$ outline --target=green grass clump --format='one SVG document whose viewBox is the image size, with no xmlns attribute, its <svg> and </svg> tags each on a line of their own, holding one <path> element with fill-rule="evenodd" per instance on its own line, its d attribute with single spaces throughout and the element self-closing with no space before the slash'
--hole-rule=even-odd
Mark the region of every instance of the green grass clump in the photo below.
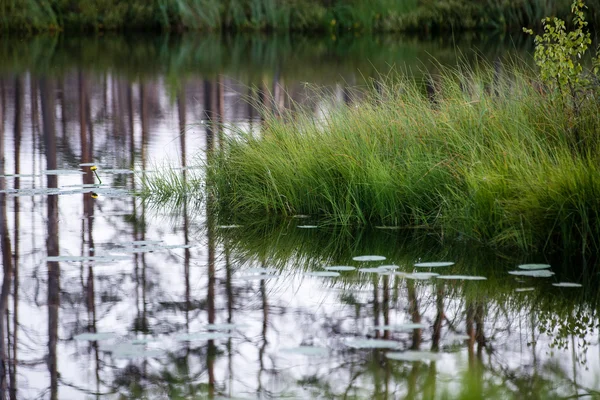
<svg viewBox="0 0 600 400">
<path fill-rule="evenodd" d="M 334 225 L 375 224 L 431 229 L 445 235 L 458 235 L 489 244 L 527 249 L 557 246 L 598 249 L 600 200 L 600 162 L 599 141 L 600 117 L 594 98 L 584 98 L 580 114 L 574 115 L 559 97 L 544 92 L 543 87 L 523 72 L 514 71 L 501 77 L 490 66 L 476 71 L 448 71 L 435 79 L 436 95 L 428 96 L 421 83 L 399 76 L 373 88 L 351 106 L 326 106 L 316 114 L 306 111 L 280 117 L 268 117 L 259 135 L 240 134 L 230 140 L 209 166 L 207 185 L 213 192 L 221 213 L 230 213 L 239 220 L 255 220 L 270 215 L 312 214 Z"/>
</svg>

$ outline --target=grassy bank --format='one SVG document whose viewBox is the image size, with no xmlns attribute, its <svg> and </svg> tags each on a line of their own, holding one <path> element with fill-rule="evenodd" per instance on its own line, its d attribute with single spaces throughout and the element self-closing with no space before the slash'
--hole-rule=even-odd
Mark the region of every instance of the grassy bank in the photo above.
<svg viewBox="0 0 600 400">
<path fill-rule="evenodd" d="M 242 135 L 232 140 L 213 158 L 208 179 L 222 213 L 230 213 L 238 220 L 254 220 L 269 215 L 309 214 L 319 216 L 322 222 L 345 225 L 368 224 L 430 229 L 443 235 L 468 238 L 503 247 L 533 248 L 574 247 L 580 249 L 600 249 L 600 139 L 600 115 L 596 98 L 583 99 L 577 116 L 565 103 L 566 99 L 545 93 L 541 84 L 519 71 L 501 74 L 490 66 L 476 72 L 462 71 L 447 72 L 433 83 L 435 94 L 428 95 L 422 84 L 399 76 L 373 87 L 356 107 L 332 106 L 318 113 L 304 112 L 281 118 L 268 117 L 260 136 Z"/>
<path fill-rule="evenodd" d="M 541 18 L 550 15 L 564 17 L 569 14 L 570 0 L 561 0 L 550 2 L 543 0 L 498 1 L 456 0 L 353 0 L 349 1 L 335 0 L 166 0 L 6 0 L 0 3 L 0 31 L 27 32 L 64 30 L 74 31 L 139 30 L 230 30 L 325 32 L 338 33 L 342 31 L 367 32 L 372 31 L 387 32 L 410 31 L 451 31 L 474 30 L 517 31 L 523 26 L 539 26 Z M 599 20 L 600 0 L 589 0 L 590 21 Z"/>
</svg>

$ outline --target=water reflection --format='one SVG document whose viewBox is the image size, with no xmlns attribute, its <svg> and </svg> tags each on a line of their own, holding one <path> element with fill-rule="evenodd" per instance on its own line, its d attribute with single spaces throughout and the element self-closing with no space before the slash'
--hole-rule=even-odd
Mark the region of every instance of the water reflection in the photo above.
<svg viewBox="0 0 600 400">
<path fill-rule="evenodd" d="M 167 157 L 181 166 L 183 179 L 192 179 L 196 157 L 210 157 L 220 150 L 227 124 L 260 130 L 259 114 L 241 99 L 246 95 L 280 112 L 307 96 L 300 81 L 308 79 L 333 89 L 332 101 L 343 103 L 367 62 L 347 55 L 365 52 L 365 41 L 349 42 L 347 50 L 317 38 L 280 48 L 262 38 L 229 39 L 229 49 L 217 47 L 205 53 L 209 39 L 164 39 L 135 48 L 125 39 L 76 42 L 37 38 L 27 52 L 19 52 L 12 42 L 2 42 L 3 59 L 0 116 L 0 227 L 2 242 L 3 277 L 0 298 L 0 390 L 3 398 L 215 398 L 219 396 L 258 398 L 444 398 L 538 398 L 599 394 L 598 298 L 592 260 L 581 276 L 570 266 L 583 260 L 548 259 L 533 254 L 530 261 L 454 243 L 441 243 L 426 235 L 384 230 L 365 231 L 297 229 L 300 220 L 228 229 L 209 212 L 211 199 L 181 204 L 175 209 L 155 209 L 122 190 L 139 190 L 140 180 Z M 414 280 L 397 273 L 342 272 L 339 278 L 306 277 L 305 273 L 330 265 L 365 266 L 351 259 L 360 254 L 382 254 L 402 272 L 410 272 L 418 260 L 449 260 L 457 262 L 443 273 L 487 276 L 487 281 Z M 547 279 L 516 278 L 506 273 L 523 261 L 550 262 L 559 279 L 585 283 L 583 290 L 552 287 Z M 380 64 L 399 59 L 428 48 L 409 43 L 390 45 L 389 38 L 371 43 Z M 391 350 L 348 346 L 362 339 L 392 341 L 394 350 L 436 357 L 407 363 L 386 357 Z M 327 350 L 310 356 L 282 350 L 300 347 Z M 374 327 L 419 324 L 415 329 L 374 329 Z M 81 174 L 42 174 L 47 170 L 81 170 Z M 108 168 L 135 170 L 136 174 L 107 172 Z M 100 186 L 89 166 L 99 165 Z M 79 262 L 61 261 L 60 256 L 80 256 Z M 533 286 L 534 291 L 518 292 L 514 290 Z M 122 257 L 106 263 L 108 255 Z"/>
</svg>

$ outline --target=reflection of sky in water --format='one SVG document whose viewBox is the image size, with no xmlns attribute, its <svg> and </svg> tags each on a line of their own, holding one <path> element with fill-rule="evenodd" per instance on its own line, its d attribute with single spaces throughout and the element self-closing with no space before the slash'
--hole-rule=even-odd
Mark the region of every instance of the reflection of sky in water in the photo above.
<svg viewBox="0 0 600 400">
<path fill-rule="evenodd" d="M 71 340 L 73 336 L 87 331 L 92 323 L 98 332 L 112 332 L 132 338 L 136 319 L 144 313 L 157 342 L 147 343 L 148 349 L 161 349 L 183 358 L 187 345 L 175 340 L 176 333 L 203 331 L 208 321 L 207 309 L 209 256 L 214 253 L 216 270 L 215 295 L 215 323 L 228 323 L 227 267 L 231 268 L 233 305 L 232 322 L 246 326 L 235 331 L 230 353 L 225 339 L 215 341 L 220 352 L 213 367 L 217 393 L 254 396 L 259 391 L 313 398 L 310 387 L 298 382 L 315 376 L 338 396 L 347 392 L 372 397 L 374 391 L 398 398 L 408 395 L 413 377 L 420 393 L 431 366 L 396 362 L 384 363 L 383 351 L 349 350 L 345 342 L 374 335 L 374 324 L 392 325 L 413 322 L 406 280 L 400 278 L 396 300 L 391 279 L 368 274 L 358 283 L 306 275 L 297 264 L 375 266 L 343 259 L 331 264 L 308 260 L 300 247 L 279 278 L 262 281 L 240 279 L 248 268 L 273 267 L 269 252 L 263 261 L 248 252 L 229 250 L 206 233 L 206 216 L 196 209 L 187 211 L 189 218 L 171 215 L 171 210 L 146 210 L 140 200 L 102 196 L 93 202 L 93 215 L 85 215 L 83 194 L 59 196 L 59 255 L 88 255 L 92 245 L 96 255 L 118 252 L 118 245 L 135 240 L 161 240 L 166 245 L 193 244 L 187 276 L 184 248 L 136 254 L 126 253 L 130 260 L 104 264 L 98 263 L 93 266 L 93 308 L 87 297 L 91 290 L 89 269 L 77 263 L 61 263 L 61 303 L 59 313 L 59 398 L 78 399 L 113 392 L 117 381 L 135 365 L 148 376 L 157 376 L 165 369 L 177 374 L 174 360 L 167 355 L 152 359 L 130 361 L 118 359 L 103 351 L 111 342 L 99 344 L 99 352 L 87 342 Z M 104 184 L 131 187 L 132 179 L 139 185 L 139 176 L 106 174 L 104 168 L 157 169 L 169 162 L 180 166 L 184 149 L 188 166 L 204 156 L 207 143 L 206 93 L 223 97 L 223 124 L 258 132 L 260 120 L 239 95 L 245 88 L 237 79 L 221 76 L 224 89 L 220 94 L 213 78 L 208 88 L 202 77 L 186 77 L 184 89 L 173 97 L 164 77 L 142 82 L 130 82 L 116 74 L 92 75 L 67 72 L 58 86 L 55 104 L 58 168 L 75 168 L 82 161 L 80 103 L 90 110 L 85 118 L 84 136 L 93 139 L 92 161 L 100 167 L 98 172 Z M 538 312 L 502 296 L 478 303 L 485 311 L 483 327 L 488 346 L 481 351 L 485 380 L 514 389 L 515 382 L 504 383 L 508 377 L 524 378 L 536 374 L 550 381 L 561 395 L 574 394 L 569 379 L 585 388 L 600 389 L 598 330 L 586 332 L 587 354 L 578 346 L 582 340 L 567 338 L 568 349 L 551 349 L 552 338 L 539 332 Z M 46 258 L 47 205 L 45 196 L 7 197 L 7 213 L 10 235 L 15 233 L 15 218 L 19 218 L 19 238 L 12 238 L 13 252 L 18 243 L 20 285 L 17 369 L 19 398 L 48 397 L 49 375 L 45 358 L 48 353 L 47 273 Z M 443 295 L 444 320 L 441 338 L 442 359 L 434 364 L 438 391 L 461 392 L 461 374 L 474 367 L 467 343 L 446 338 L 466 334 L 466 296 L 461 291 L 463 283 L 451 281 L 445 288 L 459 288 Z M 20 144 L 20 174 L 39 174 L 46 168 L 39 97 L 31 98 L 38 80 L 23 76 L 22 129 Z M 427 324 L 420 350 L 430 350 L 437 311 L 437 290 L 431 281 L 414 281 L 421 323 Z M 4 83 L 4 123 L 5 173 L 13 173 L 16 161 L 14 150 L 15 78 L 5 78 Z M 205 342 L 194 342 L 190 349 L 204 348 L 201 353 L 189 351 L 189 373 L 192 384 L 209 382 Z M 343 84 L 335 82 L 330 100 L 317 104 L 315 115 L 325 118 L 327 107 L 346 102 Z M 331 348 L 330 357 L 309 357 L 282 351 L 304 344 Z M 303 101 L 307 95 L 300 83 L 282 74 L 279 93 L 289 93 Z M 383 279 L 390 279 L 388 318 L 374 319 L 374 308 L 384 311 Z M 45 187 L 46 176 L 20 179 L 21 188 Z M 58 187 L 83 184 L 82 176 L 58 176 Z M 412 332 L 393 333 L 403 350 L 412 346 Z M 397 264 L 407 271 L 406 261 L 391 250 L 383 264 Z M 537 296 L 539 290 L 552 290 L 548 279 L 547 286 L 532 280 L 535 291 L 516 296 Z M 142 381 L 159 398 L 159 381 Z M 351 293 L 361 307 L 341 302 L 341 297 Z M 186 289 L 193 309 L 185 314 Z M 497 260 L 507 272 L 516 266 Z M 374 301 L 373 279 L 377 279 L 377 305 Z M 369 360 L 377 354 L 382 358 L 369 368 Z M 342 276 L 356 276 L 357 272 L 342 272 Z M 482 268 L 476 272 L 486 277 L 488 271 Z M 276 88 L 271 75 L 267 86 Z M 550 365 L 556 364 L 566 379 Z M 448 329 L 450 320 L 457 332 Z M 18 198 L 19 213 L 13 209 Z M 213 132 L 218 147 L 218 131 Z M 286 104 L 280 97 L 275 103 Z"/>
</svg>

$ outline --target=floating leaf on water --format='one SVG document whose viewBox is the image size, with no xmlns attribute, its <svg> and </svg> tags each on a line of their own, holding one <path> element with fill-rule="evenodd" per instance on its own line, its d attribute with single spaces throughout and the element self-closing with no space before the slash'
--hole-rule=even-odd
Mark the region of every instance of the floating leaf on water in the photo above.
<svg viewBox="0 0 600 400">
<path fill-rule="evenodd" d="M 102 173 L 111 174 L 133 174 L 134 172 L 133 170 L 123 169 L 102 169 L 101 171 Z"/>
<path fill-rule="evenodd" d="M 373 261 L 381 261 L 386 260 L 386 257 L 382 256 L 374 255 L 366 255 L 362 256 L 359 256 L 353 257 L 353 260 L 356 261 L 364 262 Z"/>
<path fill-rule="evenodd" d="M 438 279 L 457 280 L 487 280 L 487 278 L 482 276 L 459 275 L 458 275 L 440 275 L 435 277 Z"/>
<path fill-rule="evenodd" d="M 551 265 L 547 264 L 523 264 L 518 266 L 519 269 L 528 270 L 538 270 L 547 269 L 551 268 Z"/>
<path fill-rule="evenodd" d="M 526 292 L 533 291 L 536 289 L 533 287 L 525 287 L 521 288 L 517 288 L 516 287 L 515 292 Z"/>
<path fill-rule="evenodd" d="M 386 353 L 386 357 L 392 360 L 412 362 L 423 361 L 436 361 L 442 358 L 441 354 L 423 351 L 405 351 L 403 352 L 392 352 Z"/>
<path fill-rule="evenodd" d="M 237 225 L 233 224 L 235 225 L 218 225 L 217 228 L 220 229 L 230 229 L 239 228 L 243 226 L 241 225 Z"/>
<path fill-rule="evenodd" d="M 326 270 L 329 271 L 352 271 L 356 269 L 355 267 L 351 266 L 328 266 L 323 268 Z"/>
<path fill-rule="evenodd" d="M 124 242 L 121 244 L 126 245 L 140 246 L 151 245 L 158 245 L 162 243 L 162 241 L 158 240 L 140 240 L 138 241 L 134 241 Z"/>
<path fill-rule="evenodd" d="M 378 267 L 375 267 L 371 268 L 362 268 L 358 269 L 359 272 L 366 273 L 379 273 L 390 272 L 386 269 L 382 269 Z"/>
<path fill-rule="evenodd" d="M 400 226 L 376 226 L 374 227 L 378 229 L 389 230 L 398 230 L 403 228 Z"/>
<path fill-rule="evenodd" d="M 455 264 L 454 262 L 423 262 L 421 263 L 414 263 L 415 267 L 435 268 L 440 267 L 444 267 L 451 266 Z"/>
<path fill-rule="evenodd" d="M 98 341 L 114 339 L 115 338 L 119 336 L 115 333 L 111 332 L 98 332 L 96 333 L 85 333 L 74 336 L 73 339 L 79 341 Z"/>
<path fill-rule="evenodd" d="M 399 267 L 400 266 L 391 264 L 389 265 L 382 265 L 378 267 L 378 268 L 390 271 L 392 271 L 399 268 Z"/>
<path fill-rule="evenodd" d="M 241 324 L 227 323 L 223 323 L 221 324 L 208 324 L 204 327 L 208 330 L 220 331 L 221 330 L 233 330 L 246 327 L 246 325 Z"/>
<path fill-rule="evenodd" d="M 392 349 L 397 348 L 401 345 L 398 342 L 390 340 L 376 339 L 355 339 L 346 342 L 347 346 L 360 349 L 384 348 L 388 348 Z"/>
<path fill-rule="evenodd" d="M 424 324 L 420 323 L 404 323 L 406 324 L 388 325 L 378 325 L 373 327 L 373 329 L 378 330 L 384 330 L 400 332 L 409 331 L 416 329 L 426 329 L 428 326 Z"/>
<path fill-rule="evenodd" d="M 306 229 L 311 229 L 318 228 L 318 226 L 316 225 L 298 225 L 297 228 Z"/>
<path fill-rule="evenodd" d="M 77 170 L 46 170 L 41 172 L 43 173 L 41 174 L 48 175 L 83 175 L 84 173 L 83 171 Z"/>
<path fill-rule="evenodd" d="M 446 341 L 446 342 L 457 341 L 464 341 L 469 340 L 472 338 L 468 335 L 465 335 L 453 333 L 449 333 L 442 339 Z"/>
<path fill-rule="evenodd" d="M 305 274 L 309 276 L 322 277 L 339 277 L 340 275 L 340 273 L 339 272 L 331 271 L 318 271 L 314 272 L 309 272 Z"/>
<path fill-rule="evenodd" d="M 422 273 L 416 272 L 418 273 L 405 274 L 405 278 L 409 279 L 420 280 L 427 280 L 433 277 L 435 277 L 439 275 L 440 274 L 434 273 Z"/>
<path fill-rule="evenodd" d="M 0 175 L 0 178 L 27 178 L 40 176 L 41 175 L 29 174 L 7 174 L 5 175 Z"/>
<path fill-rule="evenodd" d="M 583 286 L 582 284 L 569 282 L 560 282 L 558 283 L 553 283 L 552 285 L 557 287 L 572 288 L 578 288 Z"/>
<path fill-rule="evenodd" d="M 325 356 L 329 354 L 329 349 L 323 347 L 311 346 L 299 346 L 294 348 L 285 348 L 280 350 L 280 352 L 285 353 L 297 354 L 301 355 L 310 356 Z"/>
<path fill-rule="evenodd" d="M 233 337 L 232 333 L 218 332 L 200 332 L 198 333 L 187 333 L 175 335 L 175 340 L 180 341 L 203 341 L 224 339 L 228 339 Z"/>
<path fill-rule="evenodd" d="M 297 215 L 292 216 L 292 218 L 303 219 L 310 218 L 310 215 L 299 214 Z"/>
<path fill-rule="evenodd" d="M 543 269 L 544 270 L 519 270 L 509 271 L 508 273 L 512 275 L 520 276 L 539 277 L 550 277 L 556 274 L 554 272 Z"/>
<path fill-rule="evenodd" d="M 242 271 L 246 274 L 274 274 L 278 272 L 278 270 L 273 268 L 247 268 L 249 269 L 245 269 Z"/>
<path fill-rule="evenodd" d="M 182 248 L 184 249 L 188 248 L 192 248 L 196 245 L 190 244 L 181 244 L 179 245 L 163 245 L 156 247 L 159 249 L 178 249 Z"/>
<path fill-rule="evenodd" d="M 113 251 L 121 253 L 142 253 L 153 252 L 161 249 L 161 247 L 149 246 L 145 246 L 143 247 L 125 247 L 121 248 L 113 249 Z"/>
<path fill-rule="evenodd" d="M 237 277 L 237 279 L 246 280 L 246 281 L 259 280 L 266 280 L 279 278 L 279 275 L 263 274 L 259 274 L 257 275 L 242 275 Z"/>
<path fill-rule="evenodd" d="M 147 349 L 145 345 L 141 344 L 125 343 L 121 343 L 114 346 L 106 348 L 106 351 L 112 353 L 113 357 L 122 359 L 145 358 L 154 358 L 159 357 L 165 354 L 165 350 L 155 349 Z"/>
<path fill-rule="evenodd" d="M 106 262 L 127 260 L 131 258 L 127 256 L 115 255 L 102 255 L 98 256 L 50 256 L 46 258 L 45 262 L 73 262 L 96 261 Z"/>
</svg>

